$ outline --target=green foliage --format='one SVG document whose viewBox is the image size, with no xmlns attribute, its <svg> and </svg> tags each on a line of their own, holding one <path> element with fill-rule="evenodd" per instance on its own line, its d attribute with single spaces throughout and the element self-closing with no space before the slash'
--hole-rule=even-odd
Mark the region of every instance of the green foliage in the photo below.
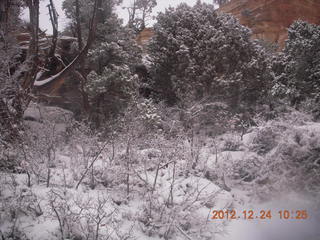
<svg viewBox="0 0 320 240">
<path fill-rule="evenodd" d="M 101 2 L 101 6 L 98 6 L 97 19 L 97 27 L 95 35 L 95 43 L 100 43 L 108 40 L 109 36 L 121 28 L 122 20 L 118 18 L 117 14 L 115 13 L 115 9 L 121 2 L 121 0 L 106 0 Z M 89 28 L 92 17 L 93 12 L 94 0 L 79 0 L 79 18 L 80 22 L 81 34 L 84 41 L 87 37 Z M 76 36 L 78 32 L 76 28 L 77 24 L 76 5 L 76 0 L 64 0 L 62 7 L 65 13 L 66 17 L 71 20 L 69 25 L 67 29 L 69 28 L 71 33 Z"/>
<path fill-rule="evenodd" d="M 274 94 L 284 97 L 288 97 L 293 105 L 297 105 L 306 100 L 311 99 L 316 103 L 320 100 L 320 42 L 320 26 L 301 21 L 297 21 L 290 26 L 288 38 L 284 52 L 278 56 L 273 68 L 276 75 L 275 87 L 273 89 Z"/>
<path fill-rule="evenodd" d="M 140 49 L 134 41 L 133 34 L 129 29 L 120 26 L 117 30 L 108 34 L 105 40 L 101 43 L 97 43 L 95 48 L 89 52 L 89 59 L 92 72 L 89 73 L 87 83 L 85 87 L 94 112 L 100 116 L 95 120 L 97 121 L 105 120 L 121 112 L 133 98 L 136 94 L 138 86 L 138 81 L 137 76 L 134 75 L 134 68 L 135 64 L 139 64 L 141 60 Z"/>
<path fill-rule="evenodd" d="M 103 122 L 110 119 L 122 111 L 132 99 L 137 87 L 137 79 L 134 75 L 134 65 L 141 63 L 140 47 L 138 47 L 135 41 L 135 33 L 130 29 L 122 26 L 122 22 L 114 12 L 115 7 L 121 2 L 117 0 L 108 0 L 103 2 L 97 14 L 97 30 L 95 36 L 95 41 L 92 48 L 89 52 L 86 61 L 88 75 L 84 87 L 85 91 L 88 96 L 91 107 L 91 118 L 97 127 Z M 87 1 L 79 0 L 80 12 L 81 30 L 84 36 L 86 36 L 91 14 L 89 9 L 92 9 L 93 1 Z M 64 7 L 67 16 L 73 21 L 72 27 L 73 29 L 76 21 L 76 11 L 75 0 L 65 0 Z"/>
<path fill-rule="evenodd" d="M 154 87 L 161 92 L 164 98 L 170 103 L 200 99 L 207 96 L 212 96 L 229 101 L 232 105 L 236 106 L 241 102 L 253 103 L 265 96 L 268 90 L 270 78 L 269 62 L 263 49 L 254 41 L 250 39 L 250 30 L 241 25 L 237 20 L 229 15 L 219 14 L 215 11 L 213 5 L 198 3 L 193 8 L 183 3 L 176 8 L 170 8 L 164 13 L 159 14 L 155 28 L 155 34 L 150 46 L 150 53 L 152 60 Z"/>
<path fill-rule="evenodd" d="M 120 66 L 112 65 L 105 68 L 101 75 L 99 75 L 93 71 L 88 75 L 88 84 L 86 85 L 86 89 L 89 94 L 91 102 L 93 102 L 94 109 L 98 112 L 105 115 L 105 118 L 109 118 L 110 116 L 105 114 L 116 114 L 126 106 L 128 102 L 130 102 L 134 94 L 136 87 L 136 79 L 131 73 L 127 66 Z"/>
<path fill-rule="evenodd" d="M 115 65 L 111 65 L 110 67 L 106 67 L 100 76 L 96 72 L 92 71 L 88 76 L 87 92 L 91 95 L 93 96 L 107 92 L 112 89 L 115 90 L 120 87 L 124 87 L 123 92 L 128 93 L 128 95 L 130 91 L 130 87 L 128 83 L 126 87 L 125 85 L 127 81 L 127 83 L 131 82 L 129 69 L 125 67 L 121 68 Z"/>
<path fill-rule="evenodd" d="M 144 122 L 144 124 L 148 129 L 155 130 L 159 130 L 162 125 L 162 115 L 157 105 L 152 102 L 153 101 L 146 99 L 141 100 L 143 101 L 138 102 L 137 106 L 137 110 L 138 108 L 140 114 L 139 115 L 140 120 Z"/>
</svg>

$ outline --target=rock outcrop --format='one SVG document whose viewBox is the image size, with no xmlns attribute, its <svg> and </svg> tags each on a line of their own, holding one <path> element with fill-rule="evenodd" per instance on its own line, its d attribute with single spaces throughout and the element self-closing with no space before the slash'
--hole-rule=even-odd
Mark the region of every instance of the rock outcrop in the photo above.
<svg viewBox="0 0 320 240">
<path fill-rule="evenodd" d="M 145 29 L 141 31 L 138 35 L 136 39 L 137 43 L 144 48 L 147 44 L 154 34 L 154 30 L 151 28 L 145 28 Z"/>
<path fill-rule="evenodd" d="M 233 0 L 220 8 L 219 7 L 218 11 L 231 14 L 239 19 L 240 23 L 252 29 L 253 34 L 253 38 L 265 40 L 271 43 L 278 43 L 282 48 L 287 37 L 287 28 L 296 20 L 302 20 L 316 24 L 320 24 L 320 0 Z M 140 33 L 137 39 L 138 44 L 145 46 L 154 33 L 151 28 L 147 28 Z"/>
<path fill-rule="evenodd" d="M 262 39 L 274 43 L 278 43 L 282 48 L 287 37 L 287 29 L 294 21 L 299 19 L 316 24 L 320 24 L 320 0 L 233 0 L 219 9 L 219 11 L 232 14 L 239 19 L 240 23 L 252 29 L 253 34 L 253 38 Z"/>
<path fill-rule="evenodd" d="M 54 81 L 48 81 L 42 84 L 35 85 L 34 91 L 37 92 L 37 99 L 52 105 L 63 107 L 77 111 L 81 106 L 81 95 L 79 91 L 78 82 L 73 80 L 71 76 L 65 76 L 67 77 L 60 78 Z M 52 35 L 46 35 L 45 32 L 40 31 L 39 36 L 39 70 L 36 81 L 41 82 L 42 78 L 47 78 L 59 72 L 68 64 L 73 60 L 77 53 L 77 38 L 66 36 L 59 36 L 57 40 L 57 46 L 55 54 L 55 59 L 51 63 L 51 68 L 49 72 L 45 73 L 41 72 L 44 67 L 46 59 L 52 44 Z M 21 27 L 14 35 L 21 51 L 21 57 L 20 61 L 24 63 L 30 45 L 31 37 L 30 31 L 25 27 Z"/>
</svg>

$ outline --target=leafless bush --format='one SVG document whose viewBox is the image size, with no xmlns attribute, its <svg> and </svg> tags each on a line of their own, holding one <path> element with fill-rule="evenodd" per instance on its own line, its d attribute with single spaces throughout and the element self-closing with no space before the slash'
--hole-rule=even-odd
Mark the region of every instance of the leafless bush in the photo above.
<svg viewBox="0 0 320 240">
<path fill-rule="evenodd" d="M 24 188 L 20 186 L 16 179 L 15 175 L 10 175 L 6 174 L 5 176 L 2 176 L 1 183 L 0 207 L 0 225 L 7 227 L 1 229 L 1 233 L 2 239 L 28 239 L 21 228 L 21 221 L 22 217 L 30 217 L 34 219 L 42 215 L 43 213 L 38 199 L 34 193 L 28 188 Z"/>
<path fill-rule="evenodd" d="M 99 140 L 97 134 L 87 126 L 83 123 L 79 122 L 73 122 L 69 128 L 68 131 L 69 154 L 71 158 L 71 165 L 80 167 L 78 168 L 73 168 L 74 176 L 78 179 L 80 178 L 79 173 L 79 168 L 86 169 L 90 163 L 90 159 L 93 157 L 98 150 L 99 146 Z"/>
<path fill-rule="evenodd" d="M 241 138 L 235 132 L 231 132 L 233 133 L 224 134 L 220 139 L 219 138 L 221 147 L 220 146 L 221 151 L 236 151 L 240 150 L 241 144 L 242 146 Z"/>
<path fill-rule="evenodd" d="M 118 239 L 116 232 L 119 231 L 120 221 L 119 217 L 117 217 L 118 211 L 113 205 L 112 201 L 104 194 L 100 193 L 96 196 L 92 196 L 80 194 L 73 192 L 68 192 L 64 193 L 57 189 L 52 189 L 50 192 L 49 204 L 51 211 L 51 216 L 58 221 L 59 229 L 58 237 L 61 239 L 67 239 L 65 238 L 76 239 L 96 240 L 105 239 Z"/>
<path fill-rule="evenodd" d="M 219 188 L 215 186 L 215 190 L 212 189 L 213 184 L 206 180 L 199 178 L 180 178 L 172 168 L 171 174 L 176 174 L 176 176 L 172 175 L 170 185 L 165 189 L 156 189 L 152 194 L 152 202 L 146 201 L 142 213 L 139 217 L 139 219 L 141 230 L 149 236 L 153 236 L 157 235 L 162 238 L 167 239 L 174 239 L 181 233 L 185 239 L 194 239 L 196 235 L 198 239 L 207 239 L 202 235 L 204 232 L 212 238 L 215 231 L 211 231 L 208 224 L 207 226 L 210 210 L 214 203 L 214 196 L 218 194 Z M 205 208 L 207 212 L 205 216 L 198 215 L 197 210 Z M 162 195 L 164 191 L 166 194 Z"/>
<path fill-rule="evenodd" d="M 252 151 L 256 152 L 261 155 L 263 155 L 269 152 L 274 148 L 276 147 L 283 131 L 285 131 L 287 127 L 284 125 L 278 124 L 274 124 L 271 122 L 266 125 L 262 127 L 255 130 L 254 137 L 252 141 L 252 144 L 249 146 Z"/>
<path fill-rule="evenodd" d="M 29 181 L 28 185 L 31 186 L 32 176 L 36 178 L 37 183 L 44 181 L 46 182 L 46 186 L 49 187 L 50 185 L 51 173 L 51 169 L 56 167 L 57 163 L 56 155 L 58 150 L 62 145 L 63 141 L 63 138 L 59 129 L 60 126 L 52 122 L 44 121 L 43 123 L 35 122 L 29 122 L 29 127 L 25 130 L 23 142 L 21 142 L 19 146 L 20 158 L 20 164 L 21 168 L 25 170 L 29 177 Z"/>
<path fill-rule="evenodd" d="M 257 156 L 247 156 L 246 158 L 233 164 L 231 170 L 228 175 L 232 178 L 238 180 L 246 182 L 251 182 L 255 180 L 258 176 L 258 172 L 260 171 L 263 164 L 263 161 Z"/>
<path fill-rule="evenodd" d="M 256 182 L 259 184 L 266 184 L 273 187 L 277 191 L 288 191 L 289 189 L 301 192 L 306 192 L 312 195 L 318 196 L 320 191 L 319 185 L 320 181 L 320 164 L 319 160 L 320 150 L 319 151 L 320 140 L 318 130 L 308 129 L 308 126 L 296 127 L 288 126 L 288 130 L 285 131 L 283 136 L 280 140 L 278 145 L 272 153 L 267 158 L 265 163 L 259 172 L 262 180 Z"/>
</svg>

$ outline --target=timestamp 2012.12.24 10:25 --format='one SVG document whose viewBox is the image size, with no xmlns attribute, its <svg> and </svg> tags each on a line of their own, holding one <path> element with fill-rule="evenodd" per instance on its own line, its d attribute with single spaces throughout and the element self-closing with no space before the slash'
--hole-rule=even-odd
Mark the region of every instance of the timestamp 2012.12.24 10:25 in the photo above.
<svg viewBox="0 0 320 240">
<path fill-rule="evenodd" d="M 214 220 L 237 220 L 241 219 L 246 220 L 255 220 L 253 219 L 262 220 L 270 220 L 276 218 L 283 220 L 305 220 L 309 218 L 309 216 L 307 210 L 281 210 L 277 211 L 267 210 L 261 210 L 257 211 L 253 210 L 245 210 L 241 211 L 233 210 L 213 210 L 211 219 Z"/>
</svg>

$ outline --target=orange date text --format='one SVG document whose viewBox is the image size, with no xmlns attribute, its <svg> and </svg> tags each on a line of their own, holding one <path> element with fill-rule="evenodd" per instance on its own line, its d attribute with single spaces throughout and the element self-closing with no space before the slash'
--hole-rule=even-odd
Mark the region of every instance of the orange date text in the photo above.
<svg viewBox="0 0 320 240">
<path fill-rule="evenodd" d="M 288 219 L 297 220 L 304 220 L 309 218 L 309 216 L 306 210 L 282 210 L 274 212 L 271 210 L 261 210 L 257 211 L 253 210 L 245 210 L 241 211 L 233 210 L 213 210 L 211 219 L 214 220 L 238 220 L 236 219 L 253 220 L 255 219 L 260 220 L 270 220 L 273 218 L 275 218 L 283 220 L 290 220 Z"/>
</svg>

